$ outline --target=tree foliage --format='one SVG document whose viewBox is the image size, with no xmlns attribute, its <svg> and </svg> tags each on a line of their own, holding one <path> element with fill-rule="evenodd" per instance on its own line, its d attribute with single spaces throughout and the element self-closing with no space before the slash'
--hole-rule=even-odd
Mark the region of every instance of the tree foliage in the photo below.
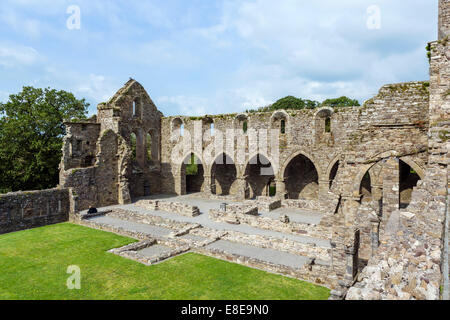
<svg viewBox="0 0 450 320">
<path fill-rule="evenodd" d="M 291 110 L 314 109 L 323 106 L 337 107 L 356 106 L 360 106 L 358 100 L 349 98 L 345 96 L 338 98 L 332 99 L 328 99 L 320 103 L 317 101 L 306 99 L 297 98 L 293 96 L 288 96 L 281 99 L 274 103 L 274 104 L 256 109 L 247 110 L 247 112 L 270 112 L 283 109 L 284 110 Z"/>
<path fill-rule="evenodd" d="M 86 118 L 87 109 L 89 105 L 84 99 L 78 101 L 72 93 L 64 91 L 58 91 L 50 88 L 42 89 L 30 87 L 24 87 L 21 93 L 11 95 L 6 103 L 0 103 L 0 192 L 24 190 L 37 190 L 55 187 L 58 182 L 59 165 L 62 154 L 62 139 L 65 133 L 64 121 L 69 120 Z"/>
<path fill-rule="evenodd" d="M 265 107 L 260 108 L 256 110 L 248 110 L 248 112 L 267 112 L 284 109 L 285 110 L 296 110 L 309 109 L 313 109 L 319 106 L 319 102 L 306 99 L 297 98 L 293 96 L 288 96 L 279 100 L 273 104 Z"/>
<path fill-rule="evenodd" d="M 343 96 L 341 97 L 332 99 L 328 99 L 324 101 L 323 101 L 322 105 L 324 106 L 337 107 L 343 107 L 360 106 L 360 104 L 358 100 L 349 98 L 345 96 Z"/>
</svg>

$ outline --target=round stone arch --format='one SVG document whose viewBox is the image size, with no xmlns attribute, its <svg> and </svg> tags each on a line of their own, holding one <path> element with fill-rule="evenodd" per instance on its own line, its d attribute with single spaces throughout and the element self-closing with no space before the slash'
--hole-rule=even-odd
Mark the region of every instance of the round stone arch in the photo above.
<svg viewBox="0 0 450 320">
<path fill-rule="evenodd" d="M 273 160 L 263 152 L 256 152 L 250 156 L 249 156 L 245 164 L 242 169 L 242 177 L 245 181 L 245 199 L 254 199 L 260 196 L 275 196 L 276 192 L 276 187 L 275 185 L 278 178 L 277 175 L 278 167 L 274 164 Z M 262 162 L 262 157 L 269 163 Z M 255 163 L 251 163 L 253 159 L 257 159 Z M 266 171 L 262 170 L 266 169 Z"/>
<path fill-rule="evenodd" d="M 285 134 L 288 134 L 290 126 L 289 127 L 290 121 L 290 115 L 284 110 L 276 110 L 272 115 L 270 119 L 270 128 L 273 129 L 273 126 L 276 121 L 280 121 L 280 123 L 283 119 L 285 122 Z"/>
<path fill-rule="evenodd" d="M 242 126 L 243 123 L 246 122 L 247 122 L 247 127 L 248 129 L 249 119 L 248 114 L 244 113 L 240 113 L 233 119 L 233 123 L 234 129 L 240 130 L 243 129 Z"/>
<path fill-rule="evenodd" d="M 360 189 L 362 181 L 368 171 L 370 175 L 371 170 L 369 170 L 379 162 L 373 162 L 375 163 L 366 164 L 361 167 L 358 172 L 354 180 L 354 182 L 352 186 L 352 195 L 356 197 L 360 196 Z M 371 182 L 373 177 L 375 180 L 376 178 L 371 176 Z"/>
<path fill-rule="evenodd" d="M 320 114 L 326 113 L 328 116 L 332 116 L 334 113 L 334 109 L 330 107 L 320 107 L 314 114 L 314 119 L 316 119 L 319 115 Z"/>
<path fill-rule="evenodd" d="M 279 179 L 278 170 L 279 172 L 279 165 L 273 161 L 274 160 L 265 153 L 261 152 L 256 152 L 249 156 L 245 163 L 242 167 L 240 171 L 241 175 L 245 175 L 245 172 L 251 160 L 257 156 L 260 155 L 266 158 L 270 163 L 272 167 L 274 173 L 275 179 Z"/>
<path fill-rule="evenodd" d="M 202 168 L 201 172 L 202 180 L 199 185 L 204 186 L 205 169 L 202 157 L 200 157 L 197 153 L 193 151 L 190 151 L 185 154 L 184 154 L 180 163 L 178 164 L 177 169 L 175 187 L 175 192 L 180 195 L 184 195 L 188 193 L 189 192 L 188 188 L 188 184 L 186 172 L 184 172 L 183 167 L 185 164 L 184 165 L 184 161 L 193 154 L 198 160 L 201 163 L 198 163 Z M 198 193 L 198 190 L 194 191 Z"/>
<path fill-rule="evenodd" d="M 207 165 L 207 173 L 208 171 L 211 175 L 213 167 L 216 161 L 219 157 L 224 155 L 232 160 L 234 165 L 236 166 L 237 173 L 239 174 L 239 171 L 238 166 L 235 162 L 235 159 L 232 157 L 226 152 L 221 152 L 220 154 L 216 155 L 215 156 L 212 161 L 208 164 Z"/>
<path fill-rule="evenodd" d="M 325 130 L 325 124 L 326 118 L 330 118 L 331 119 L 334 113 L 335 113 L 332 107 L 322 107 L 315 112 L 313 118 L 313 127 L 312 134 L 315 139 L 320 139 L 320 137 L 324 134 Z"/>
<path fill-rule="evenodd" d="M 170 129 L 171 139 L 172 142 L 177 141 L 181 136 L 181 127 L 184 126 L 184 122 L 182 118 L 180 117 L 176 117 L 171 120 L 171 125 Z"/>
<path fill-rule="evenodd" d="M 180 163 L 178 163 L 177 168 L 177 172 L 180 173 L 185 160 L 186 160 L 186 158 L 192 154 L 193 154 L 199 159 L 200 163 L 200 164 L 205 165 L 202 157 L 201 157 L 194 151 L 190 151 L 184 154 Z"/>
<path fill-rule="evenodd" d="M 319 198 L 320 190 L 320 180 L 323 175 L 321 169 L 317 164 L 315 158 L 311 156 L 307 153 L 302 151 L 299 151 L 292 154 L 286 161 L 280 173 L 280 177 L 284 183 L 286 194 L 289 199 L 297 199 L 316 200 Z"/>
<path fill-rule="evenodd" d="M 236 192 L 239 174 L 239 166 L 237 166 L 233 158 L 229 156 L 226 152 L 222 152 L 211 161 L 208 166 L 205 172 L 209 172 L 211 187 L 211 193 L 217 195 L 221 195 L 225 196 L 233 194 Z M 219 164 L 215 162 L 221 157 L 224 157 L 224 163 Z M 231 159 L 232 163 L 227 163 L 227 159 Z"/>
<path fill-rule="evenodd" d="M 399 159 L 408 165 L 414 170 L 416 171 L 421 180 L 422 178 L 422 181 L 425 177 L 425 170 L 415 161 L 409 156 L 404 156 L 406 157 L 400 157 Z"/>
<path fill-rule="evenodd" d="M 336 155 L 331 161 L 326 169 L 325 176 L 323 176 L 327 179 L 329 179 L 331 174 L 331 172 L 333 168 L 337 162 L 341 162 L 342 155 Z"/>
<path fill-rule="evenodd" d="M 291 161 L 297 157 L 297 156 L 302 155 L 310 160 L 313 164 L 317 172 L 319 181 L 323 178 L 323 173 L 321 169 L 317 164 L 317 162 L 315 158 L 310 154 L 302 150 L 298 151 L 293 152 L 291 155 L 286 161 L 284 161 L 283 165 L 281 168 L 281 170 L 278 175 L 279 177 L 284 178 L 285 172 Z"/>
</svg>

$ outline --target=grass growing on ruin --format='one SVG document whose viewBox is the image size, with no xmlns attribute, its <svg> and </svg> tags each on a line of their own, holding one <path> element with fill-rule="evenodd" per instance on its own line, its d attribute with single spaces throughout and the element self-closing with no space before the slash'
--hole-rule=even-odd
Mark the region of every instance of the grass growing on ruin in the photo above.
<svg viewBox="0 0 450 320">
<path fill-rule="evenodd" d="M 179 256 L 157 265 L 148 267 L 139 263 L 105 252 L 109 249 L 126 245 L 136 240 L 68 223 L 44 227 L 0 236 L 0 299 L 181 299 L 319 299 L 328 299 L 329 289 L 304 282 L 204 256 L 191 253 Z M 81 270 L 81 290 L 68 290 L 66 284 L 67 278 L 71 275 L 66 273 L 69 265 L 79 266 Z"/>
</svg>

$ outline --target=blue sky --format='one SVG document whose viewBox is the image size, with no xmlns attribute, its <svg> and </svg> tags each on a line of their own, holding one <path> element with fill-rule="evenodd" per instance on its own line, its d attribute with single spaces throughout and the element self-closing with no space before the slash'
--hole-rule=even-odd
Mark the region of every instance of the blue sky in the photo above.
<svg viewBox="0 0 450 320">
<path fill-rule="evenodd" d="M 84 97 L 91 103 L 90 114 L 96 113 L 96 104 L 107 100 L 131 77 L 140 82 L 146 89 L 159 109 L 166 115 L 199 115 L 237 112 L 269 104 L 287 95 L 318 100 L 346 95 L 363 101 L 375 95 L 383 84 L 429 79 L 425 45 L 437 38 L 437 0 L 277 0 L 69 0 L 2 0 L 0 4 L 0 101 L 5 101 L 9 94 L 19 92 L 24 85 L 55 88 L 70 91 L 80 98 Z M 79 30 L 69 30 L 66 25 L 69 5 L 76 5 L 80 8 L 81 25 Z M 366 11 L 372 5 L 378 6 L 380 14 L 380 29 L 368 29 L 367 21 L 372 15 Z"/>
</svg>

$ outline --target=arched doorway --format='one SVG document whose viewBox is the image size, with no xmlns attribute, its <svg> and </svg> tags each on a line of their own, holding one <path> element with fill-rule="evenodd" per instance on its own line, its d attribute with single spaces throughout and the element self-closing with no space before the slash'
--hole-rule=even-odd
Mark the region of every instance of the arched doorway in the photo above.
<svg viewBox="0 0 450 320">
<path fill-rule="evenodd" d="M 245 173 L 247 186 L 245 198 L 248 199 L 255 199 L 259 196 L 273 196 L 276 191 L 272 188 L 274 188 L 274 179 L 275 181 L 274 171 L 271 163 L 264 155 L 258 154 L 250 159 L 247 165 Z"/>
<path fill-rule="evenodd" d="M 212 193 L 218 195 L 229 195 L 232 193 L 232 189 L 233 185 L 237 178 L 237 172 L 236 167 L 232 159 L 227 154 L 223 154 L 217 157 L 211 169 Z"/>
<path fill-rule="evenodd" d="M 372 183 L 369 171 L 367 171 L 364 176 L 361 182 L 360 187 L 360 194 L 362 195 L 362 199 L 361 202 L 368 202 L 372 201 Z"/>
<path fill-rule="evenodd" d="M 286 190 L 289 199 L 317 199 L 319 191 L 318 178 L 318 173 L 315 166 L 311 160 L 302 154 L 299 154 L 289 162 L 285 170 L 284 175 Z"/>
<path fill-rule="evenodd" d="M 337 174 L 339 167 L 339 161 L 337 161 L 333 166 L 330 172 L 329 178 L 330 184 L 329 183 L 330 190 L 332 186 Z"/>
<path fill-rule="evenodd" d="M 199 158 L 195 154 L 191 153 L 191 154 L 187 156 L 183 162 L 181 170 L 182 188 L 181 193 L 184 194 L 203 192 L 204 176 L 204 169 L 202 164 Z"/>
<path fill-rule="evenodd" d="M 418 173 L 410 166 L 406 163 L 400 159 L 399 163 L 400 173 L 400 208 L 407 208 L 411 201 L 411 197 L 413 188 L 417 186 L 418 181 L 421 179 Z"/>
</svg>

